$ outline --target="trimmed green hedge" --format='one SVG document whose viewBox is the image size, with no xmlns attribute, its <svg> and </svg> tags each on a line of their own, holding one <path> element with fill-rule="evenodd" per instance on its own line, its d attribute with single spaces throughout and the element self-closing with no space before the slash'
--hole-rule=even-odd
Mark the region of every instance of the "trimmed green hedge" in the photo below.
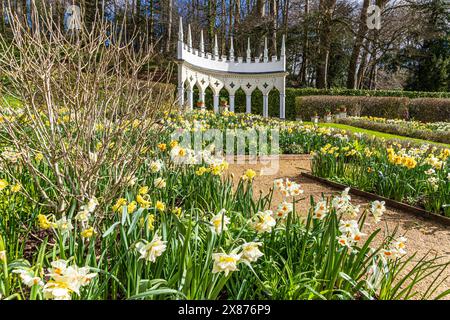
<svg viewBox="0 0 450 320">
<path fill-rule="evenodd" d="M 286 88 L 286 119 L 295 119 L 297 115 L 296 108 L 296 98 L 307 96 L 341 96 L 364 97 L 393 97 L 416 98 L 450 98 L 450 92 L 425 92 L 411 91 L 389 90 L 363 90 L 341 89 L 334 88 L 330 89 L 300 88 L 302 89 L 290 88 Z M 269 115 L 275 117 L 279 117 L 279 92 L 273 89 L 269 96 Z M 252 113 L 258 114 L 262 114 L 262 93 L 257 89 L 252 96 Z M 245 112 L 245 93 L 240 89 L 236 94 L 235 100 L 236 110 L 241 112 Z M 205 105 L 212 109 L 213 101 L 212 93 L 209 89 L 206 94 Z M 228 98 L 228 94 L 224 93 L 223 97 Z M 198 95 L 196 95 L 194 102 L 198 100 Z"/>
<path fill-rule="evenodd" d="M 295 102 L 297 113 L 297 117 L 309 121 L 311 116 L 316 113 L 322 117 L 328 110 L 335 114 L 341 106 L 346 106 L 348 115 L 353 116 L 370 116 L 394 119 L 403 119 L 407 120 L 412 119 L 424 122 L 429 122 L 450 121 L 450 99 L 428 98 L 411 99 L 406 97 L 375 97 L 366 96 L 362 97 L 354 96 L 308 96 L 306 97 L 297 97 Z"/>
</svg>

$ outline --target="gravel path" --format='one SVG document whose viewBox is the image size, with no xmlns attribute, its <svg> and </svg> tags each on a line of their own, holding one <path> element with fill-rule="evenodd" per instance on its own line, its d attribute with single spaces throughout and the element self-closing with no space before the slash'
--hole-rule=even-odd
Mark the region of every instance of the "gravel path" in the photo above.
<svg viewBox="0 0 450 320">
<path fill-rule="evenodd" d="M 404 234 L 408 239 L 407 243 L 408 255 L 417 252 L 417 258 L 421 257 L 431 250 L 432 252 L 444 257 L 442 261 L 450 261 L 450 227 L 442 224 L 421 218 L 400 210 L 394 209 L 387 207 L 386 213 L 384 214 L 382 222 L 376 225 L 371 220 L 364 230 L 367 234 L 370 230 L 382 229 L 376 240 L 378 242 L 386 231 L 392 231 L 398 226 L 398 234 Z M 316 199 L 320 198 L 323 194 L 327 196 L 334 194 L 338 194 L 339 190 L 319 183 L 299 175 L 303 171 L 310 172 L 310 166 L 309 156 L 282 156 L 279 163 L 279 169 L 277 174 L 268 176 L 260 176 L 259 173 L 264 166 L 260 164 L 230 164 L 229 170 L 234 176 L 235 185 L 240 177 L 246 170 L 250 168 L 256 171 L 257 175 L 254 180 L 254 194 L 257 198 L 261 190 L 265 195 L 273 185 L 273 180 L 279 178 L 287 178 L 301 184 L 306 199 L 296 205 L 296 213 L 305 214 L 309 206 L 309 199 L 311 195 Z M 438 292 L 444 291 L 450 288 L 450 266 L 445 269 L 443 276 L 449 277 L 440 285 Z M 352 204 L 359 204 L 363 207 L 369 203 L 368 199 L 352 195 Z M 429 279 L 428 281 L 424 281 L 417 286 L 419 292 L 424 293 L 433 279 Z M 282 200 L 282 196 L 275 191 L 272 202 L 273 210 Z"/>
</svg>

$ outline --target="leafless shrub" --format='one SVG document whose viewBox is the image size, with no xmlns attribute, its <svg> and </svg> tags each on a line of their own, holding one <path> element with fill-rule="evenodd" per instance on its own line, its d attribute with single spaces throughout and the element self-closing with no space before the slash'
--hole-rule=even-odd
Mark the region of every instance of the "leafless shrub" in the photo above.
<svg viewBox="0 0 450 320">
<path fill-rule="evenodd" d="M 149 72 L 147 67 L 153 58 L 152 50 L 137 50 L 131 45 L 132 41 L 126 41 L 121 38 L 118 26 L 113 26 L 98 18 L 89 30 L 85 28 L 70 35 L 61 30 L 45 10 L 33 10 L 33 28 L 29 28 L 19 16 L 10 14 L 9 18 L 12 31 L 12 40 L 0 35 L 0 73 L 8 78 L 12 85 L 2 89 L 4 96 L 15 96 L 22 102 L 20 107 L 11 105 L 8 99 L 3 99 L 0 115 L 3 120 L 0 132 L 1 143 L 18 155 L 20 165 L 29 171 L 31 179 L 42 200 L 42 204 L 52 207 L 56 212 L 63 212 L 73 199 L 82 201 L 89 197 L 103 195 L 103 201 L 109 201 L 116 196 L 145 159 L 146 147 L 152 140 L 152 133 L 157 135 L 155 121 L 162 110 L 167 111 L 172 105 L 173 87 L 163 81 L 169 78 L 170 70 Z M 11 178 L 13 165 L 9 165 Z M 35 159 L 42 156 L 41 162 Z"/>
</svg>

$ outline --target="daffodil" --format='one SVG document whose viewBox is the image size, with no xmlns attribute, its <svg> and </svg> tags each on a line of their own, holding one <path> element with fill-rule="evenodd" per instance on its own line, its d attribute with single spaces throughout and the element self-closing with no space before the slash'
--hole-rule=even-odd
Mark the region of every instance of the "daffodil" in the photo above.
<svg viewBox="0 0 450 320">
<path fill-rule="evenodd" d="M 144 194 L 144 195 L 139 194 L 136 196 L 136 200 L 139 205 L 143 208 L 147 209 L 148 208 L 152 205 L 152 202 L 149 200 L 150 198 L 148 194 Z"/>
<path fill-rule="evenodd" d="M 5 179 L 0 179 L 0 191 L 4 190 L 9 184 Z"/>
<path fill-rule="evenodd" d="M 121 210 L 123 206 L 127 205 L 127 200 L 124 198 L 119 198 L 113 207 L 112 206 L 113 211 L 117 212 L 117 211 Z"/>
<path fill-rule="evenodd" d="M 155 205 L 155 207 L 158 211 L 163 212 L 165 209 L 165 204 L 161 201 L 158 200 Z"/>
<path fill-rule="evenodd" d="M 254 229 L 259 233 L 271 232 L 273 227 L 276 225 L 276 221 L 273 217 L 273 213 L 270 209 L 265 211 L 261 211 L 256 214 L 252 219 L 251 224 Z"/>
<path fill-rule="evenodd" d="M 231 272 L 237 271 L 238 270 L 237 265 L 240 259 L 240 255 L 233 253 L 228 254 L 222 253 L 214 253 L 213 252 L 212 257 L 214 261 L 212 273 L 217 273 L 224 272 L 226 277 Z"/>
<path fill-rule="evenodd" d="M 82 230 L 80 234 L 83 238 L 91 238 L 94 234 L 95 232 L 93 227 L 89 227 L 89 228 Z"/>
<path fill-rule="evenodd" d="M 166 181 L 162 178 L 160 177 L 154 180 L 154 186 L 155 188 L 162 189 L 166 187 Z"/>
<path fill-rule="evenodd" d="M 251 182 L 254 178 L 256 176 L 256 172 L 255 171 L 251 169 L 247 169 L 242 177 L 243 180 L 245 181 L 249 181 Z"/>
<path fill-rule="evenodd" d="M 242 261 L 253 262 L 257 261 L 263 254 L 259 249 L 259 247 L 263 244 L 260 242 L 247 242 L 249 243 L 244 243 L 242 246 L 241 259 Z"/>
<path fill-rule="evenodd" d="M 293 211 L 293 204 L 285 201 L 283 201 L 283 202 L 279 204 L 276 212 L 276 216 L 281 219 L 287 218 L 286 217 L 287 215 Z"/>
<path fill-rule="evenodd" d="M 230 219 L 226 215 L 226 210 L 222 208 L 218 214 L 214 215 L 210 221 L 212 225 L 211 229 L 214 233 L 219 234 L 228 229 L 227 225 L 230 223 Z"/>
<path fill-rule="evenodd" d="M 12 272 L 18 274 L 21 279 L 22 283 L 26 285 L 26 286 L 30 288 L 36 285 L 40 287 L 44 287 L 44 283 L 40 277 L 36 276 L 35 275 L 33 271 L 28 269 L 17 269 Z"/>
<path fill-rule="evenodd" d="M 50 222 L 50 221 L 47 216 L 46 216 L 42 214 L 38 214 L 37 218 L 38 218 L 39 227 L 42 229 L 46 230 L 54 226 L 54 223 Z"/>
<path fill-rule="evenodd" d="M 167 242 L 162 240 L 160 236 L 156 233 L 153 238 L 151 242 L 148 242 L 144 240 L 142 240 L 136 244 L 136 248 L 138 252 L 140 255 L 139 259 L 143 259 L 148 262 L 155 262 L 157 257 L 161 256 L 166 249 L 166 244 Z"/>
<path fill-rule="evenodd" d="M 17 183 L 17 184 L 11 186 L 11 192 L 15 193 L 19 192 L 22 188 L 21 184 Z"/>
<path fill-rule="evenodd" d="M 314 219 L 322 220 L 325 219 L 328 213 L 327 201 L 320 201 L 318 202 L 317 202 L 314 208 L 313 220 Z"/>
</svg>

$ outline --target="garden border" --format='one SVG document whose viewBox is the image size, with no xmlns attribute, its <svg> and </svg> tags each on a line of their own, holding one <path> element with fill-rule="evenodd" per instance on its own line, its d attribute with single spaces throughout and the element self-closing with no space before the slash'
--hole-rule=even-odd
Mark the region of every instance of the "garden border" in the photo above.
<svg viewBox="0 0 450 320">
<path fill-rule="evenodd" d="M 413 206 L 400 202 L 387 198 L 352 187 L 350 187 L 350 193 L 367 198 L 371 200 L 376 200 L 385 201 L 386 205 L 396 209 L 399 209 L 412 214 L 418 217 L 438 222 L 447 226 L 450 226 L 450 218 Z M 301 172 L 301 176 L 308 178 L 329 186 L 340 189 L 345 189 L 349 186 L 323 178 L 316 176 L 306 172 Z"/>
</svg>

